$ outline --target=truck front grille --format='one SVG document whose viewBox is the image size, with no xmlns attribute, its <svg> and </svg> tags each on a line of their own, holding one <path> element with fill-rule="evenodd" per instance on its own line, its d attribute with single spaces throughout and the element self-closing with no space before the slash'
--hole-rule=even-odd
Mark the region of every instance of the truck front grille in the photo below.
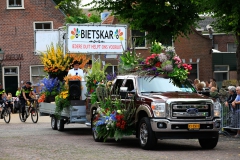
<svg viewBox="0 0 240 160">
<path fill-rule="evenodd" d="M 176 103 L 172 103 L 171 108 L 171 118 L 176 119 L 203 119 L 210 118 L 211 116 L 211 104 L 205 103 L 196 104 L 190 103 L 179 103 L 181 104 Z"/>
</svg>

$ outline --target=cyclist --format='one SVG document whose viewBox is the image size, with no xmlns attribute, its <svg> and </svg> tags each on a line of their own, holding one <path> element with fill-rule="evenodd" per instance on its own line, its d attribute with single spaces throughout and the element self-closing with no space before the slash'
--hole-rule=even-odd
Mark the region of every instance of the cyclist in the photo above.
<svg viewBox="0 0 240 160">
<path fill-rule="evenodd" d="M 33 93 L 33 88 L 31 87 L 32 83 L 30 82 L 26 82 L 25 86 L 23 86 L 21 92 L 20 97 L 20 101 L 22 109 L 22 116 L 24 119 L 24 114 L 26 102 L 31 99 L 31 95 L 34 95 L 34 97 L 36 96 L 34 92 Z"/>
<path fill-rule="evenodd" d="M 5 91 L 2 87 L 2 84 L 0 82 L 0 103 L 2 106 L 2 103 L 4 103 L 3 97 L 7 96 L 6 95 Z M 0 112 L 2 109 L 0 106 Z"/>
</svg>

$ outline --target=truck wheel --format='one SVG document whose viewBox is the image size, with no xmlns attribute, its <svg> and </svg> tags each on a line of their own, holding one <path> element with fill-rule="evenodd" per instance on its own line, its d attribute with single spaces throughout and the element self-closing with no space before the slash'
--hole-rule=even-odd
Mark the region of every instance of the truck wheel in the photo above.
<svg viewBox="0 0 240 160">
<path fill-rule="evenodd" d="M 62 119 L 58 119 L 57 122 L 57 130 L 59 131 L 63 131 L 64 129 L 64 120 Z"/>
<path fill-rule="evenodd" d="M 53 130 L 56 130 L 57 128 L 57 121 L 55 117 L 53 115 L 51 118 L 51 126 Z"/>
<path fill-rule="evenodd" d="M 218 142 L 218 136 L 217 138 L 213 138 L 203 139 L 199 139 L 199 143 L 202 148 L 205 149 L 211 149 L 215 148 Z"/>
<path fill-rule="evenodd" d="M 148 150 L 153 149 L 156 145 L 157 143 L 157 139 L 153 131 L 152 130 L 149 119 L 147 117 L 143 117 L 140 121 L 138 129 L 138 135 L 139 143 L 142 149 Z"/>
<path fill-rule="evenodd" d="M 96 130 L 95 131 L 95 126 L 93 122 L 93 120 L 94 120 L 96 115 L 94 114 L 91 119 L 91 127 L 93 138 L 95 142 L 102 142 L 105 140 L 102 138 L 98 137 L 98 134 Z"/>
</svg>

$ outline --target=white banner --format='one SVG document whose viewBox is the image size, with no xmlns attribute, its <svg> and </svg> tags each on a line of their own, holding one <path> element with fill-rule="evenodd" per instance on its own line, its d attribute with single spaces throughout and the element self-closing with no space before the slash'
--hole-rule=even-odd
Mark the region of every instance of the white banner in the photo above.
<svg viewBox="0 0 240 160">
<path fill-rule="evenodd" d="M 90 25 L 82 24 L 84 25 L 76 24 L 69 24 L 67 27 L 67 47 L 66 49 L 67 53 L 88 53 L 95 54 L 93 53 L 114 54 L 121 54 L 126 50 L 127 36 L 127 26 L 125 25 Z"/>
</svg>

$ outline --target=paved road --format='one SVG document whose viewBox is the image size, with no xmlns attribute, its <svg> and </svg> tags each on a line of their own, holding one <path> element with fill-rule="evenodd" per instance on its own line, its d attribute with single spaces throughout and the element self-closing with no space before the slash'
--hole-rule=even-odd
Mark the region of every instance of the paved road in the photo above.
<svg viewBox="0 0 240 160">
<path fill-rule="evenodd" d="M 138 141 L 133 136 L 124 138 L 120 141 L 116 142 L 114 139 L 109 139 L 104 143 L 98 143 L 93 141 L 90 128 L 84 125 L 74 124 L 66 125 L 64 132 L 55 131 L 50 128 L 50 117 L 40 117 L 38 124 L 33 124 L 29 118 L 25 123 L 20 122 L 17 114 L 13 114 L 10 124 L 5 124 L 4 120 L 0 119 L 0 160 L 21 160 L 36 159 L 40 160 L 43 159 L 52 159 L 56 160 L 73 159 L 99 160 L 103 159 L 130 160 L 199 160 L 240 160 L 240 139 L 221 136 L 217 147 L 213 150 L 203 150 L 199 145 L 197 140 L 159 140 L 156 150 L 150 151 L 143 150 L 139 148 Z"/>
</svg>

